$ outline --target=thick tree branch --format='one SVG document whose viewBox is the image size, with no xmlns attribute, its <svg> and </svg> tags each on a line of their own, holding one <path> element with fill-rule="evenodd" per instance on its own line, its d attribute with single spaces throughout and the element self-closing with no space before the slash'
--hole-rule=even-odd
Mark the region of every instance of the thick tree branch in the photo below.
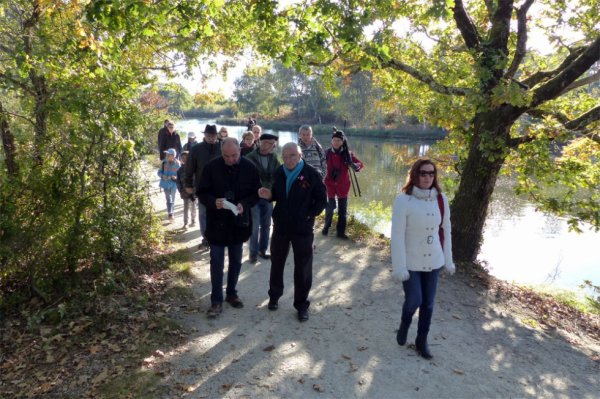
<svg viewBox="0 0 600 399">
<path fill-rule="evenodd" d="M 527 114 L 535 118 L 540 119 L 546 117 L 551 117 L 558 121 L 565 129 L 575 132 L 577 137 L 586 137 L 600 144 L 600 133 L 587 129 L 590 124 L 599 120 L 600 120 L 600 106 L 591 109 L 574 119 L 570 120 L 566 115 L 558 112 L 554 113 L 537 109 L 532 109 L 527 111 Z M 508 146 L 515 149 L 518 145 L 534 141 L 537 137 L 527 136 L 522 136 L 524 137 L 513 138 L 508 141 Z"/>
<path fill-rule="evenodd" d="M 573 49 L 570 53 L 557 68 L 551 71 L 539 71 L 527 78 L 520 82 L 529 87 L 532 87 L 545 80 L 554 76 L 555 76 L 563 70 L 568 66 L 578 57 L 584 52 L 585 48 L 584 47 Z"/>
<path fill-rule="evenodd" d="M 492 16 L 491 22 L 492 24 L 489 35 L 489 41 L 488 46 L 494 49 L 501 51 L 503 54 L 508 55 L 508 42 L 510 31 L 510 24 L 513 7 L 513 0 L 498 0 L 497 6 Z"/>
<path fill-rule="evenodd" d="M 563 90 L 575 81 L 600 59 L 600 35 L 586 48 L 584 52 L 569 65 L 564 68 L 561 72 L 533 91 L 533 98 L 530 107 L 534 108 L 545 102 L 553 99 L 560 95 Z"/>
<path fill-rule="evenodd" d="M 517 11 L 517 18 L 518 22 L 517 33 L 517 42 L 514 56 L 510 66 L 503 77 L 508 78 L 513 78 L 521 63 L 526 53 L 526 47 L 528 35 L 527 28 L 527 13 L 534 0 L 527 0 Z"/>
<path fill-rule="evenodd" d="M 378 56 L 380 63 L 383 68 L 390 68 L 404 72 L 416 79 L 428 85 L 432 90 L 441 94 L 452 95 L 465 96 L 471 92 L 472 90 L 465 88 L 445 86 L 436 81 L 431 75 L 420 71 L 415 68 L 394 59 L 384 60 L 382 57 Z"/>
<path fill-rule="evenodd" d="M 473 49 L 479 49 L 481 41 L 479 34 L 475 26 L 469 17 L 464 8 L 462 0 L 455 0 L 453 10 L 454 19 L 468 48 Z"/>
<path fill-rule="evenodd" d="M 600 81 L 600 70 L 595 73 L 591 75 L 584 78 L 578 80 L 574 82 L 568 86 L 560 93 L 561 95 L 567 92 L 594 82 Z"/>
<path fill-rule="evenodd" d="M 586 127 L 593 122 L 600 120 L 600 106 L 595 107 L 576 118 L 564 124 L 568 130 L 580 130 Z"/>
</svg>

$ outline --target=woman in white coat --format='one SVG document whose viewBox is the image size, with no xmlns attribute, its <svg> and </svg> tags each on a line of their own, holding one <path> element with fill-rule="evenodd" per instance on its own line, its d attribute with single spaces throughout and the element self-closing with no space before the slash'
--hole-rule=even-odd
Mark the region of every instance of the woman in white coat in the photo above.
<svg viewBox="0 0 600 399">
<path fill-rule="evenodd" d="M 433 357 L 426 342 L 431 322 L 439 272 L 443 266 L 452 275 L 456 269 L 452 259 L 450 212 L 447 197 L 442 194 L 438 183 L 437 170 L 434 163 L 427 159 L 419 159 L 412 166 L 402 192 L 396 199 L 393 206 L 392 221 L 391 247 L 393 271 L 391 276 L 398 281 L 402 281 L 405 296 L 400 325 L 397 335 L 398 345 L 405 345 L 407 338 L 407 334 L 414 314 L 419 308 L 419 316 L 417 334 L 415 345 L 420 356 L 429 359 Z"/>
</svg>

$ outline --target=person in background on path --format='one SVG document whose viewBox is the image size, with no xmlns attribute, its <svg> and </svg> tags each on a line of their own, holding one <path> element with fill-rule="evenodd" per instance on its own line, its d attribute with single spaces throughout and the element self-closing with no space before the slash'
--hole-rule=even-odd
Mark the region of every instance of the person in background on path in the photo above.
<svg viewBox="0 0 600 399">
<path fill-rule="evenodd" d="M 438 181 L 436 165 L 428 159 L 419 159 L 411 167 L 406 183 L 402 188 L 402 192 L 395 200 L 392 211 L 391 250 L 393 271 L 392 276 L 395 281 L 402 281 L 405 296 L 399 329 L 397 333 L 397 343 L 402 346 L 406 343 L 407 335 L 414 313 L 419 309 L 417 334 L 415 343 L 417 352 L 426 360 L 433 357 L 429 349 L 427 341 L 433 310 L 439 273 L 442 267 L 451 275 L 456 271 L 452 256 L 452 248 L 450 211 L 447 198 L 441 191 Z"/>
<path fill-rule="evenodd" d="M 242 142 L 240 143 L 241 151 L 241 155 L 244 156 L 248 155 L 250 152 L 254 151 L 255 147 L 254 146 L 254 135 L 250 130 L 242 135 Z"/>
<path fill-rule="evenodd" d="M 222 142 L 223 139 L 227 137 L 228 137 L 228 131 L 226 127 L 223 126 L 219 129 L 218 134 L 218 138 L 219 142 Z"/>
<path fill-rule="evenodd" d="M 161 149 L 161 144 L 163 140 L 163 138 L 168 132 L 167 124 L 171 122 L 169 119 L 165 119 L 163 126 L 158 132 L 157 139 L 157 147 L 159 152 L 159 156 L 161 160 L 165 158 Z"/>
<path fill-rule="evenodd" d="M 160 156 L 160 159 L 163 160 L 165 156 L 165 151 L 172 148 L 179 154 L 180 154 L 182 150 L 182 146 L 181 141 L 179 134 L 175 130 L 175 126 L 173 122 L 169 121 L 167 124 L 167 131 L 165 135 L 163 135 L 161 140 L 159 140 L 158 144 Z"/>
<path fill-rule="evenodd" d="M 204 167 L 210 161 L 221 156 L 221 146 L 217 141 L 217 130 L 215 125 L 206 124 L 204 131 L 204 138 L 203 142 L 194 145 L 190 151 L 189 158 L 185 166 L 184 181 L 184 186 L 188 194 L 194 194 L 200 181 Z M 200 231 L 203 238 L 199 245 L 199 249 L 204 250 L 208 249 L 209 245 L 205 235 L 206 229 L 206 207 L 198 200 L 198 215 L 200 227 Z"/>
<path fill-rule="evenodd" d="M 262 127 L 256 124 L 252 127 L 252 129 L 251 130 L 254 136 L 254 140 L 253 145 L 254 145 L 254 149 L 256 149 L 259 147 L 259 143 L 260 137 L 262 133 Z"/>
<path fill-rule="evenodd" d="M 314 138 L 311 126 L 307 125 L 303 125 L 299 128 L 298 139 L 298 143 L 302 152 L 304 161 L 316 169 L 324 180 L 327 173 L 327 164 L 324 150 L 318 141 Z"/>
<path fill-rule="evenodd" d="M 195 194 L 191 194 L 186 191 L 184 185 L 185 164 L 187 163 L 189 152 L 184 150 L 181 155 L 181 166 L 177 172 L 177 188 L 183 201 L 184 206 L 183 211 L 183 228 L 186 229 L 189 221 L 191 222 L 190 227 L 195 227 L 196 213 Z M 188 214 L 191 213 L 190 217 L 192 218 L 188 219 Z"/>
<path fill-rule="evenodd" d="M 255 119 L 251 117 L 248 117 L 247 127 L 247 131 L 252 131 L 252 127 L 257 124 L 256 119 Z"/>
<path fill-rule="evenodd" d="M 294 306 L 297 311 L 298 321 L 303 322 L 309 320 L 309 310 L 310 302 L 308 298 L 312 283 L 312 275 L 314 228 L 315 217 L 321 213 L 326 205 L 326 190 L 320 175 L 316 170 L 302 159 L 302 153 L 296 143 L 290 142 L 284 145 L 282 149 L 283 165 L 278 168 L 275 173 L 272 189 L 261 187 L 258 192 L 260 197 L 266 200 L 275 201 L 273 216 L 274 227 L 271 242 L 271 261 L 269 297 L 268 309 L 274 311 L 278 309 L 278 300 L 283 295 L 284 285 L 284 269 L 291 245 L 294 255 Z"/>
<path fill-rule="evenodd" d="M 191 149 L 196 143 L 197 145 L 196 137 L 196 133 L 194 132 L 188 132 L 187 135 L 187 139 L 188 141 L 183 145 L 182 150 L 182 154 L 186 151 L 191 151 Z"/>
<path fill-rule="evenodd" d="M 269 259 L 270 255 L 266 253 L 269 245 L 271 219 L 273 208 L 272 203 L 266 200 L 261 198 L 252 209 L 252 233 L 249 244 L 249 260 L 252 264 L 257 262 L 257 255 L 264 259 Z M 278 137 L 264 132 L 260 137 L 260 143 L 259 148 L 249 153 L 246 158 L 252 162 L 258 170 L 262 186 L 271 190 L 275 171 L 281 164 L 274 153 Z"/>
<path fill-rule="evenodd" d="M 236 287 L 241 267 L 243 243 L 250 237 L 252 224 L 250 210 L 258 202 L 258 191 L 260 187 L 260 180 L 258 172 L 252 163 L 241 156 L 238 141 L 234 138 L 225 138 L 221 147 L 223 156 L 210 161 L 205 167 L 200 181 L 197 188 L 197 196 L 207 209 L 207 220 L 206 237 L 210 245 L 210 273 L 212 289 L 211 294 L 211 306 L 207 313 L 208 317 L 213 318 L 218 316 L 222 311 L 223 293 L 223 279 L 225 248 L 228 249 L 229 265 L 227 275 L 226 300 L 233 308 L 242 308 L 243 304 L 237 293 Z M 229 205 L 236 208 L 233 210 L 228 208 Z"/>
<path fill-rule="evenodd" d="M 337 130 L 332 135 L 331 147 L 326 150 L 327 172 L 325 183 L 327 190 L 328 202 L 326 210 L 325 222 L 322 234 L 327 236 L 333 219 L 333 213 L 336 208 L 336 197 L 337 195 L 338 215 L 338 219 L 336 229 L 338 238 L 349 239 L 345 232 L 346 228 L 348 195 L 351 184 L 349 168 L 352 168 L 355 172 L 359 172 L 364 166 L 362 162 L 349 150 L 346 138 L 343 131 Z"/>
<path fill-rule="evenodd" d="M 159 186 L 164 190 L 166 199 L 166 205 L 169 222 L 169 224 L 174 222 L 174 203 L 177 190 L 177 172 L 181 165 L 181 164 L 177 159 L 177 153 L 175 149 L 171 148 L 165 151 L 166 158 L 161 163 L 161 165 L 158 171 L 158 175 L 160 178 Z"/>
</svg>

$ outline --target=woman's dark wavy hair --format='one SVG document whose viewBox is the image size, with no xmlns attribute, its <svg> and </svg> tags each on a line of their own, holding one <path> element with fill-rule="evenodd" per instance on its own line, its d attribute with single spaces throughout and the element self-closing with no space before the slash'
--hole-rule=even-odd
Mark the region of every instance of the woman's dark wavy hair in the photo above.
<svg viewBox="0 0 600 399">
<path fill-rule="evenodd" d="M 419 171 L 422 166 L 428 164 L 433 166 L 435 174 L 433 182 L 431 187 L 435 187 L 439 194 L 442 192 L 438 182 L 438 173 L 437 168 L 433 161 L 427 158 L 423 158 L 416 161 L 412 166 L 407 177 L 406 184 L 402 187 L 401 191 L 407 194 L 412 194 L 413 187 L 415 186 L 418 181 L 419 177 Z"/>
</svg>

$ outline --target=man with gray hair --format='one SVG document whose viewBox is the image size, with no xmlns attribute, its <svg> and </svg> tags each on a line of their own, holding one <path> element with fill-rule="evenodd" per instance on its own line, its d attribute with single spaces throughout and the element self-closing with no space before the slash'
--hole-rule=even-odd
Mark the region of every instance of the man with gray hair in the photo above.
<svg viewBox="0 0 600 399">
<path fill-rule="evenodd" d="M 207 313 L 208 318 L 217 317 L 222 311 L 224 266 L 225 248 L 227 248 L 229 261 L 225 301 L 235 308 L 240 308 L 244 306 L 237 293 L 236 287 L 241 269 L 243 244 L 250 237 L 252 224 L 250 215 L 251 209 L 258 201 L 258 190 L 261 186 L 258 172 L 252 162 L 240 156 L 240 148 L 237 139 L 232 137 L 223 138 L 221 149 L 222 156 L 214 159 L 205 166 L 197 188 L 197 196 L 207 209 L 206 231 L 205 235 L 210 247 L 210 273 L 212 289 L 211 294 L 211 306 Z"/>
<path fill-rule="evenodd" d="M 324 181 L 327 174 L 327 164 L 325 152 L 320 144 L 313 136 L 313 132 L 311 126 L 307 125 L 303 125 L 299 128 L 298 139 L 298 143 L 303 155 L 303 160 L 318 171 Z"/>
<path fill-rule="evenodd" d="M 269 297 L 268 309 L 274 311 L 278 309 L 278 300 L 283 294 L 284 284 L 283 280 L 285 264 L 291 244 L 294 254 L 294 306 L 297 311 L 298 320 L 302 322 L 307 321 L 309 317 L 308 311 L 310 303 L 308 297 L 312 284 L 312 275 L 314 228 L 315 217 L 323 211 L 327 202 L 326 189 L 321 177 L 317 170 L 304 161 L 299 147 L 296 143 L 290 142 L 283 146 L 282 151 L 283 165 L 276 169 L 271 190 L 265 187 L 261 187 L 258 193 L 261 198 L 275 202 L 273 213 L 273 219 L 274 227 L 271 239 L 271 262 Z"/>
</svg>

